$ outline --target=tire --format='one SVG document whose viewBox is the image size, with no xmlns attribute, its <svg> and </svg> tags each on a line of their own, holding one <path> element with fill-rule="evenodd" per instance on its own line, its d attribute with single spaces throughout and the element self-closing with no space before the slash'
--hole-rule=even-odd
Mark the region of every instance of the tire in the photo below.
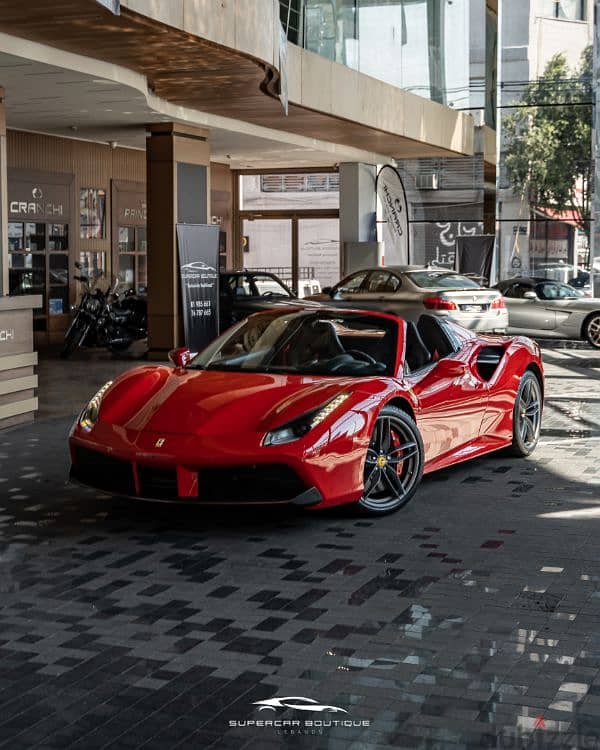
<svg viewBox="0 0 600 750">
<path fill-rule="evenodd" d="M 366 514 L 374 516 L 382 516 L 398 510 L 406 505 L 412 498 L 422 478 L 424 461 L 424 448 L 422 439 L 415 421 L 407 414 L 394 406 L 384 406 L 376 420 L 365 460 L 364 477 L 364 493 L 358 504 L 359 509 Z"/>
<path fill-rule="evenodd" d="M 600 349 L 600 312 L 595 312 L 585 321 L 584 330 L 584 338 L 591 346 L 597 349 Z"/>
<path fill-rule="evenodd" d="M 88 327 L 84 322 L 83 325 L 74 325 L 65 338 L 65 342 L 60 356 L 64 359 L 68 358 L 83 341 L 87 333 L 89 325 Z"/>
<path fill-rule="evenodd" d="M 527 370 L 522 377 L 517 393 L 513 410 L 513 439 L 512 444 L 508 450 L 509 454 L 518 457 L 527 457 L 534 451 L 539 440 L 543 402 L 541 386 L 537 378 L 533 372 Z"/>
</svg>

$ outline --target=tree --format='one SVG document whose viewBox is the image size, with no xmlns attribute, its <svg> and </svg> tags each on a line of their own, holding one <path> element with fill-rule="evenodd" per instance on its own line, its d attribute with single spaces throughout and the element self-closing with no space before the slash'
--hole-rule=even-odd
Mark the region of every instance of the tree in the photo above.
<svg viewBox="0 0 600 750">
<path fill-rule="evenodd" d="M 589 241 L 593 179 L 592 142 L 592 87 L 593 53 L 589 46 L 583 53 L 578 67 L 571 71 L 564 55 L 559 53 L 549 61 L 541 78 L 526 87 L 513 114 L 504 119 L 505 144 L 504 153 L 507 176 L 515 192 L 527 198 L 534 208 L 572 212 L 578 227 L 586 233 Z"/>
</svg>

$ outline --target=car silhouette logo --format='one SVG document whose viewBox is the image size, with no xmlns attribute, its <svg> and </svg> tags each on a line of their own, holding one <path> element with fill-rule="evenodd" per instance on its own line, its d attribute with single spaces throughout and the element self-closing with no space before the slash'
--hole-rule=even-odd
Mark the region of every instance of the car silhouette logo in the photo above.
<svg viewBox="0 0 600 750">
<path fill-rule="evenodd" d="M 213 271 L 217 270 L 214 267 L 210 266 L 203 261 L 194 261 L 186 264 L 182 266 L 182 270 L 185 271 L 197 272 L 198 271 Z"/>
<path fill-rule="evenodd" d="M 347 713 L 347 710 L 336 706 L 321 704 L 317 701 L 306 697 L 274 697 L 274 698 L 253 702 L 253 705 L 259 706 L 259 711 L 268 710 L 275 711 L 278 709 L 285 709 L 290 708 L 295 710 L 319 712 L 331 713 L 340 712 Z"/>
<path fill-rule="evenodd" d="M 160 438 L 156 440 L 155 445 L 156 448 L 162 448 L 165 443 L 165 438 Z"/>
</svg>

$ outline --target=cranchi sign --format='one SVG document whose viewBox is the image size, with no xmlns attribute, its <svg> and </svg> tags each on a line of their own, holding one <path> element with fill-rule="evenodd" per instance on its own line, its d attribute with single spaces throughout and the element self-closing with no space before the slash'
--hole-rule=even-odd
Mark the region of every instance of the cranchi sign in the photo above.
<svg viewBox="0 0 600 750">
<path fill-rule="evenodd" d="M 65 210 L 64 199 L 49 196 L 45 197 L 44 191 L 39 187 L 34 187 L 31 191 L 31 196 L 26 199 L 12 200 L 9 203 L 9 213 L 10 217 L 17 217 L 46 219 L 61 218 L 65 216 Z"/>
<path fill-rule="evenodd" d="M 386 222 L 393 247 L 393 256 L 395 260 L 400 260 L 405 263 L 410 262 L 410 247 L 407 200 L 403 184 L 399 174 L 395 168 L 386 164 L 380 171 L 377 177 L 376 190 L 382 205 L 383 215 Z"/>
</svg>

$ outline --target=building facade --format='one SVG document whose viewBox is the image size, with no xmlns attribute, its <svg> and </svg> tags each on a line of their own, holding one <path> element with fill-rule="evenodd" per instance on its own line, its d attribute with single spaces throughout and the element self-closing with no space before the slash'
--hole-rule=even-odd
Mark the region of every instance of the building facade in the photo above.
<svg viewBox="0 0 600 750">
<path fill-rule="evenodd" d="M 564 54 L 571 69 L 579 65 L 583 51 L 593 43 L 594 13 L 594 0 L 503 0 L 501 14 L 501 39 L 499 107 L 500 148 L 498 178 L 498 242 L 500 253 L 500 276 L 505 278 L 558 264 L 573 266 L 586 261 L 588 250 L 584 233 L 576 227 L 572 217 L 558 215 L 553 212 L 535 212 L 526 193 L 521 186 L 510 184 L 504 167 L 505 145 L 503 121 L 514 112 L 527 85 L 541 77 L 549 61 L 557 54 Z"/>
<path fill-rule="evenodd" d="M 375 178 L 378 165 L 433 160 L 471 159 L 482 139 L 470 110 L 486 109 L 491 79 L 482 60 L 469 55 L 472 4 L 462 0 L 449 4 L 428 0 L 390 3 L 253 0 L 155 0 L 63 0 L 59 3 L 0 1 L 0 264 L 3 295 L 32 297 L 36 346 L 59 343 L 69 322 L 69 311 L 81 292 L 75 264 L 110 285 L 115 279 L 148 295 L 150 355 L 161 358 L 183 339 L 177 276 L 176 225 L 184 219 L 220 225 L 221 267 L 277 267 L 295 286 L 314 276 L 326 286 L 343 272 L 345 245 L 372 239 L 376 226 Z M 273 255 L 273 236 L 285 238 Z"/>
</svg>

